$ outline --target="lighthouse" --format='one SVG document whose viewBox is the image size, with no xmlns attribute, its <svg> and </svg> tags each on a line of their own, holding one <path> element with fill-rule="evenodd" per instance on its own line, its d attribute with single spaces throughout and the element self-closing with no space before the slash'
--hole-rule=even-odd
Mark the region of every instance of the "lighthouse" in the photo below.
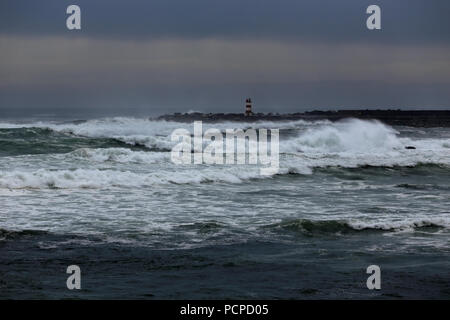
<svg viewBox="0 0 450 320">
<path fill-rule="evenodd" d="M 246 100 L 246 105 L 245 116 L 251 116 L 253 115 L 252 108 L 252 102 L 250 98 L 249 98 L 247 99 Z"/>
</svg>

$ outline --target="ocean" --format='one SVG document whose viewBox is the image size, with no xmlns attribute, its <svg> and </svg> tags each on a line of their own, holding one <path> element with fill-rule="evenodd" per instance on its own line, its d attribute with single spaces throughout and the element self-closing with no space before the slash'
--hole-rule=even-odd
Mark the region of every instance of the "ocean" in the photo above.
<svg viewBox="0 0 450 320">
<path fill-rule="evenodd" d="M 376 121 L 349 119 L 341 121 L 223 122 L 203 124 L 204 129 L 280 129 L 280 168 L 277 174 L 262 176 L 258 165 L 177 165 L 171 162 L 171 133 L 178 127 L 193 131 L 193 124 L 124 117 L 91 120 L 37 121 L 0 121 L 0 299 L 419 299 L 450 299 L 450 128 L 391 127 Z M 381 269 L 381 290 L 368 290 L 366 268 L 375 264 Z M 78 265 L 81 270 L 81 290 L 67 290 L 68 265 Z"/>
</svg>

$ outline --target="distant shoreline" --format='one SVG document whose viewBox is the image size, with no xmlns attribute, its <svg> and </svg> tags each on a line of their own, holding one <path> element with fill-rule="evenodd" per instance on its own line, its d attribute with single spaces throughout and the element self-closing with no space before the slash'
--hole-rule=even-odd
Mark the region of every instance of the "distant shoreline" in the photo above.
<svg viewBox="0 0 450 320">
<path fill-rule="evenodd" d="M 268 121 L 290 121 L 301 120 L 312 121 L 323 120 L 336 121 L 347 118 L 354 118 L 368 120 L 378 120 L 389 125 L 407 126 L 416 127 L 450 127 L 450 110 L 338 110 L 336 111 L 315 111 L 285 114 L 257 113 L 251 116 L 245 116 L 244 114 L 228 113 L 177 113 L 160 116 L 156 119 L 161 120 L 180 122 L 187 122 L 200 121 L 209 122 L 232 121 L 245 122 Z"/>
</svg>

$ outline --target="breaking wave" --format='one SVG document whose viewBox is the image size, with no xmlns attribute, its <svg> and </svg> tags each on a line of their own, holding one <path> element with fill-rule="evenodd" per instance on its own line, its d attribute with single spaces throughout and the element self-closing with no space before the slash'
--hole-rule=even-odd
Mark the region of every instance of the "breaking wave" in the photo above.
<svg viewBox="0 0 450 320">
<path fill-rule="evenodd" d="M 129 148 L 135 150 L 149 150 L 144 144 L 135 143 L 131 144 L 125 141 L 112 137 L 95 138 L 75 135 L 68 132 L 62 132 L 56 131 L 50 128 L 45 128 L 32 127 L 28 128 L 16 128 L 0 129 L 0 156 L 14 156 L 30 154 L 51 154 L 66 153 L 81 148 Z"/>
<path fill-rule="evenodd" d="M 220 170 L 210 167 L 202 170 L 192 169 L 188 169 L 176 171 L 172 170 L 160 170 L 153 172 L 142 173 L 127 171 L 92 169 L 58 170 L 44 169 L 28 172 L 19 171 L 5 172 L 7 171 L 0 172 L 0 188 L 19 189 L 62 189 L 85 188 L 99 189 L 113 187 L 151 187 L 155 185 L 168 184 L 194 184 L 220 182 L 227 183 L 239 183 L 251 179 L 257 179 L 261 177 L 257 168 L 253 170 L 243 170 L 233 166 Z"/>
<path fill-rule="evenodd" d="M 193 132 L 192 123 L 185 123 L 166 121 L 161 121 L 133 118 L 117 117 L 103 119 L 84 121 L 80 121 L 69 123 L 47 123 L 39 122 L 27 124 L 16 124 L 0 123 L 0 131 L 16 131 L 20 132 L 35 131 L 37 132 L 42 131 L 62 137 L 68 136 L 70 137 L 98 139 L 107 139 L 111 142 L 146 148 L 153 151 L 170 151 L 175 143 L 170 141 L 170 136 L 175 129 L 183 128 Z M 309 122 L 301 120 L 296 121 L 274 122 L 263 121 L 257 122 L 235 122 L 203 123 L 203 129 L 216 128 L 223 132 L 227 129 L 231 128 L 235 129 L 260 128 L 278 128 L 282 130 L 287 130 L 327 123 L 328 121 Z M 112 148 L 118 145 L 111 145 Z M 84 146 L 78 146 L 79 149 Z"/>
<path fill-rule="evenodd" d="M 127 164 L 167 164 L 164 171 L 147 173 L 136 178 L 138 185 L 152 184 L 156 181 L 175 183 L 230 182 L 237 183 L 259 177 L 258 170 L 249 169 L 236 166 L 216 166 L 206 169 L 197 166 L 189 170 L 180 170 L 170 162 L 170 151 L 175 143 L 170 140 L 170 136 L 174 129 L 183 128 L 193 131 L 192 124 L 131 118 L 110 118 L 104 119 L 64 123 L 0 124 L 0 156 L 17 156 L 31 154 L 54 154 L 62 153 L 70 160 L 74 158 L 89 161 L 94 164 L 103 162 Z M 428 138 L 414 139 L 402 136 L 393 128 L 376 121 L 350 119 L 333 123 L 328 121 L 314 122 L 299 121 L 283 122 L 227 122 L 203 124 L 203 131 L 213 127 L 223 130 L 230 128 L 281 128 L 280 139 L 281 162 L 279 174 L 312 174 L 316 168 L 341 167 L 345 168 L 378 167 L 412 167 L 422 165 L 431 165 L 450 166 L 450 138 Z M 98 178 L 99 182 L 86 183 L 84 172 L 88 169 L 51 171 L 3 172 L 0 177 L 0 186 L 7 187 L 21 186 L 26 187 L 53 186 L 57 187 L 95 185 L 93 186 L 123 185 L 122 176 L 130 175 L 125 167 L 120 171 L 94 171 L 93 180 Z"/>
<path fill-rule="evenodd" d="M 285 152 L 325 152 L 330 153 L 353 152 L 360 152 L 365 153 L 370 152 L 395 150 L 404 148 L 404 143 L 397 137 L 398 133 L 396 130 L 377 121 L 366 121 L 354 119 L 350 119 L 335 123 L 308 129 L 298 137 L 288 140 L 283 146 Z"/>
<path fill-rule="evenodd" d="M 411 231 L 423 229 L 433 229 L 450 228 L 450 220 L 441 219 L 409 221 L 394 221 L 372 222 L 364 222 L 358 221 L 352 222 L 348 221 L 330 220 L 317 221 L 305 219 L 299 219 L 295 220 L 285 221 L 267 226 L 263 227 L 273 231 L 298 233 L 304 235 L 339 234 L 346 234 L 364 232 L 370 231 L 375 232 L 379 231 L 384 232 Z"/>
<path fill-rule="evenodd" d="M 415 166 L 423 164 L 450 165 L 450 151 L 446 146 L 450 141 L 449 139 L 441 139 L 431 138 L 416 140 L 406 137 L 400 137 L 399 132 L 388 126 L 376 121 L 369 121 L 353 119 L 309 128 L 298 136 L 281 142 L 280 147 L 282 153 L 290 155 L 284 164 L 291 172 L 304 171 L 304 167 L 314 168 L 327 167 L 339 167 L 354 168 L 367 166 L 382 167 L 407 166 Z"/>
</svg>

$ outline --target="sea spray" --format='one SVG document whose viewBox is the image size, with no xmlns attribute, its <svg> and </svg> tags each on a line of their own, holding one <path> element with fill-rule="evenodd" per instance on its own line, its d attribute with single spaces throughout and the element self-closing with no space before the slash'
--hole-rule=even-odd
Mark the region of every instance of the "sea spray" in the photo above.
<svg viewBox="0 0 450 320">
<path fill-rule="evenodd" d="M 177 143 L 172 150 L 171 157 L 172 161 L 175 165 L 198 164 L 222 164 L 231 165 L 235 164 L 240 165 L 248 164 L 255 165 L 259 163 L 264 166 L 269 166 L 260 168 L 261 175 L 273 175 L 278 173 L 279 169 L 279 129 L 270 129 L 270 144 L 268 138 L 268 129 L 262 129 L 257 130 L 253 129 L 241 130 L 243 129 L 226 129 L 224 137 L 221 131 L 215 128 L 210 128 L 204 134 L 201 120 L 193 123 L 194 129 L 194 134 L 192 140 L 190 132 L 186 129 L 181 128 L 174 130 L 171 136 L 171 141 Z"/>
</svg>

